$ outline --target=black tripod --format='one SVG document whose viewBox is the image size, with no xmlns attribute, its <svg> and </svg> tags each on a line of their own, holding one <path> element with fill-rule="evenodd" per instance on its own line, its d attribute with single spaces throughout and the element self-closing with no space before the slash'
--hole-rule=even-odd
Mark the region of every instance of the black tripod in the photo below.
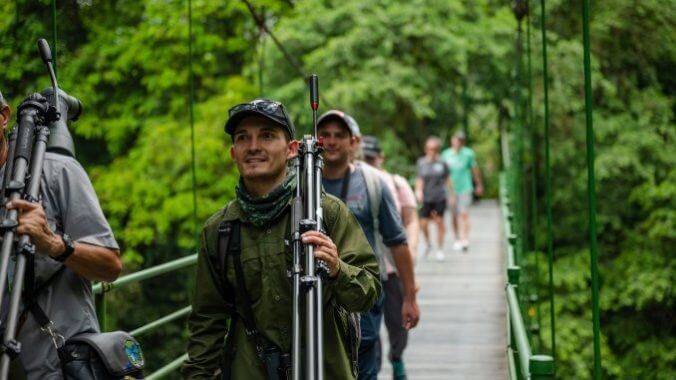
<svg viewBox="0 0 676 380">
<path fill-rule="evenodd" d="M 293 308 L 292 329 L 293 333 L 292 352 L 292 379 L 323 380 L 323 345 L 323 282 L 328 270 L 325 263 L 314 258 L 314 246 L 302 243 L 300 237 L 302 233 L 311 230 L 322 231 L 323 215 L 321 199 L 323 161 L 321 154 L 323 150 L 322 143 L 317 137 L 317 109 L 319 104 L 318 77 L 313 74 L 309 79 L 311 104 L 313 115 L 314 135 L 305 135 L 301 141 L 299 154 L 293 161 L 298 184 L 296 190 L 291 221 L 293 250 Z M 301 337 L 305 334 L 304 377 L 301 368 Z M 300 312 L 303 297 L 305 302 L 305 313 Z M 301 320 L 304 320 L 305 326 L 301 328 Z"/>
</svg>

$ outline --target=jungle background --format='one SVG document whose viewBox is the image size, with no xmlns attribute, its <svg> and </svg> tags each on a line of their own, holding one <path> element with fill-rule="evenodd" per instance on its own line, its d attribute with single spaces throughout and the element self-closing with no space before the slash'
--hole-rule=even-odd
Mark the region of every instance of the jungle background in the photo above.
<svg viewBox="0 0 676 380">
<path fill-rule="evenodd" d="M 311 115 L 303 73 L 315 72 L 320 76 L 321 111 L 335 106 L 353 114 L 364 132 L 382 137 L 390 169 L 413 179 L 415 162 L 429 133 L 447 138 L 465 125 L 487 184 L 487 197 L 496 197 L 500 163 L 499 130 L 512 128 L 514 114 L 516 21 L 509 1 L 485 0 L 338 0 L 253 1 L 255 9 L 292 59 L 288 59 L 257 24 L 242 1 L 192 0 L 192 50 L 197 216 L 193 219 L 188 1 L 180 0 L 57 0 L 56 18 L 58 75 L 61 87 L 84 102 L 83 116 L 70 127 L 76 139 L 77 156 L 89 173 L 122 249 L 126 273 L 186 255 L 195 251 L 195 231 L 204 220 L 232 198 L 238 177 L 228 155 L 230 141 L 222 131 L 229 106 L 260 96 L 280 100 L 287 105 L 300 133 L 310 131 Z M 676 378 L 676 320 L 674 310 L 676 227 L 676 160 L 674 119 L 676 3 L 668 0 L 611 0 L 592 2 L 591 29 L 601 288 L 603 372 L 606 379 Z M 560 378 L 590 378 L 592 346 L 587 219 L 581 15 L 581 0 L 547 0 L 550 89 L 557 338 L 557 372 Z M 15 110 L 25 96 L 50 85 L 35 44 L 38 37 L 52 38 L 51 0 L 11 0 L 0 2 L 0 89 Z M 187 270 L 178 275 L 156 279 L 112 294 L 109 326 L 131 329 L 187 304 L 193 271 Z M 544 221 L 543 91 L 539 1 L 531 1 L 532 100 L 534 150 L 527 150 L 526 165 L 536 175 L 536 220 Z M 152 368 L 181 355 L 186 337 L 183 320 L 141 339 Z M 546 283 L 545 222 L 534 223 L 533 249 L 541 256 L 540 283 Z M 544 353 L 550 348 L 548 318 L 542 317 L 541 338 L 534 343 Z M 548 316 L 548 303 L 543 301 L 539 312 Z M 540 300 L 547 300 L 547 288 L 541 287 Z"/>
</svg>

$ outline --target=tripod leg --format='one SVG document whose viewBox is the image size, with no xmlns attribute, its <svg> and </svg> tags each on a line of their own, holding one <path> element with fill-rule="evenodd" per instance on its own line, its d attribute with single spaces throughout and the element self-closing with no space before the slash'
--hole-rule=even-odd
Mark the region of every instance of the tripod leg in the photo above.
<svg viewBox="0 0 676 380">
<path fill-rule="evenodd" d="M 20 253 L 17 257 L 13 285 L 10 297 L 10 302 L 7 322 L 5 326 L 5 330 L 3 338 L 3 344 L 6 345 L 15 343 L 16 335 L 16 329 L 18 321 L 20 303 L 22 288 L 26 267 L 26 257 Z M 0 378 L 3 380 L 7 379 L 9 367 L 11 359 L 10 355 L 5 351 L 0 362 Z"/>
<path fill-rule="evenodd" d="M 317 371 L 317 380 L 323 380 L 323 367 L 324 355 L 323 328 L 324 324 L 323 319 L 323 277 L 320 273 L 317 277 L 316 298 L 316 304 L 317 302 L 316 310 L 317 316 L 316 327 L 317 335 L 316 339 L 317 349 L 316 365 Z"/>
</svg>

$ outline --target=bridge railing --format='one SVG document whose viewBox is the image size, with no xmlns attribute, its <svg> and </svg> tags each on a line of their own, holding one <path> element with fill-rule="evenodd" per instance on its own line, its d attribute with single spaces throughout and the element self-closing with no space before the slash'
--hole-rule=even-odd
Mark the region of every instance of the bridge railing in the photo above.
<svg viewBox="0 0 676 380">
<path fill-rule="evenodd" d="M 513 204 L 510 199 L 507 184 L 507 173 L 502 173 L 500 177 L 500 196 L 505 247 L 507 285 L 506 283 L 508 344 L 507 348 L 508 358 L 508 372 L 510 380 L 525 379 L 554 379 L 554 359 L 550 356 L 533 354 L 530 344 L 529 332 L 525 325 L 519 298 L 519 288 L 522 268 L 517 264 L 516 255 L 518 237 L 518 231 L 514 226 L 514 219 Z"/>
<path fill-rule="evenodd" d="M 106 293 L 119 288 L 173 272 L 190 267 L 195 265 L 197 261 L 197 253 L 162 264 L 120 277 L 116 281 L 109 283 L 98 283 L 93 288 L 98 318 L 100 322 L 102 330 L 107 331 L 107 326 Z M 145 334 L 178 319 L 186 317 L 191 312 L 191 306 L 186 306 L 160 318 L 137 328 L 131 331 L 130 334 L 135 337 Z M 144 377 L 151 380 L 162 378 L 178 369 L 178 368 L 187 357 L 187 354 L 184 354 L 163 366 L 154 372 Z"/>
</svg>

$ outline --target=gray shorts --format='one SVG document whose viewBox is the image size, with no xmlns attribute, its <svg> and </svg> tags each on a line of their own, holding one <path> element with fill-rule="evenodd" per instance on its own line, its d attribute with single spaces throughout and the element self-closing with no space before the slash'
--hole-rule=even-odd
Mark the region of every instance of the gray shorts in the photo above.
<svg viewBox="0 0 676 380">
<path fill-rule="evenodd" d="M 456 200 L 455 207 L 452 208 L 452 211 L 454 214 L 467 213 L 472 202 L 472 193 L 466 193 L 462 194 L 456 194 Z"/>
</svg>

